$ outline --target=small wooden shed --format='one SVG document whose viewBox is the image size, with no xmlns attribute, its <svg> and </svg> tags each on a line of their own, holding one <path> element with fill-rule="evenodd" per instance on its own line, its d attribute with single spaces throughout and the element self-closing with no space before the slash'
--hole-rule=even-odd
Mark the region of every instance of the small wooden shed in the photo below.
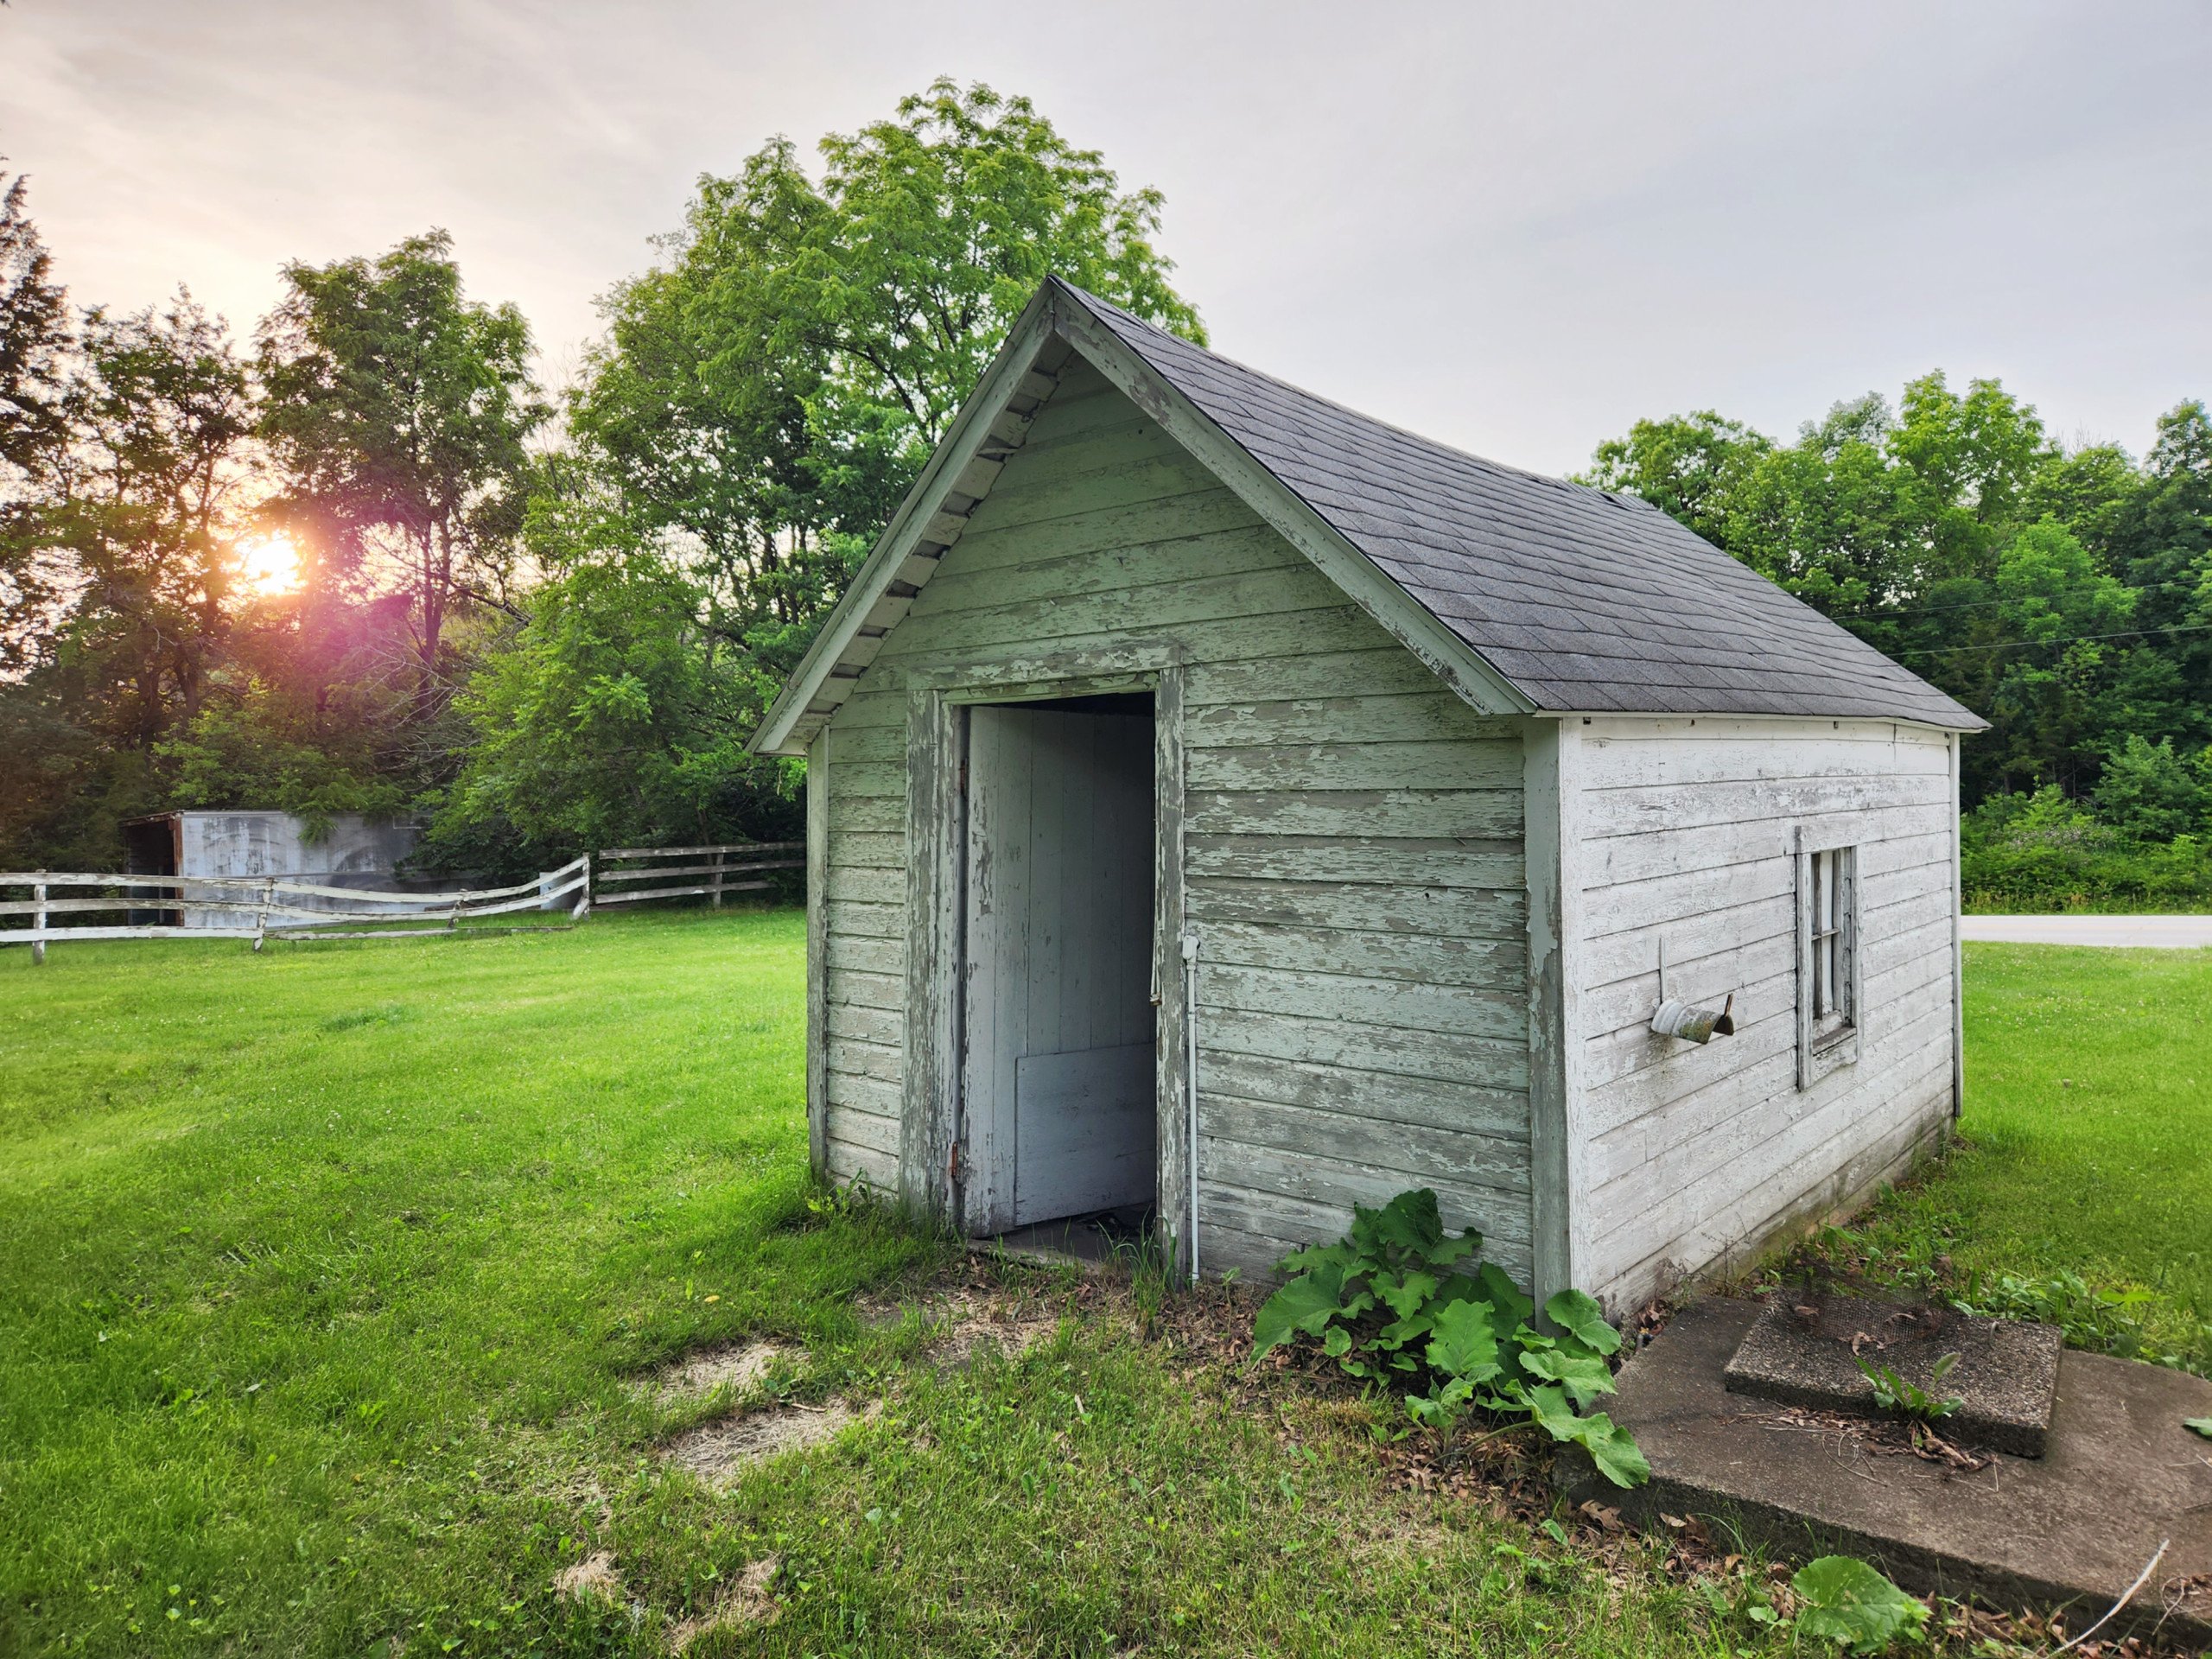
<svg viewBox="0 0 2212 1659">
<path fill-rule="evenodd" d="M 1055 280 L 1041 289 L 758 734 L 756 751 L 809 760 L 809 1110 L 813 1160 L 981 1236 L 1103 1211 L 1141 1216 L 1186 1268 L 1261 1274 L 1287 1249 L 1340 1232 L 1351 1206 L 1426 1185 L 1541 1294 L 1573 1284 L 1620 1308 L 1798 1221 L 1848 1205 L 1941 1136 L 1960 1099 L 1956 745 L 1978 717 L 1645 503 L 1485 462 L 1350 411 L 1192 345 Z"/>
</svg>

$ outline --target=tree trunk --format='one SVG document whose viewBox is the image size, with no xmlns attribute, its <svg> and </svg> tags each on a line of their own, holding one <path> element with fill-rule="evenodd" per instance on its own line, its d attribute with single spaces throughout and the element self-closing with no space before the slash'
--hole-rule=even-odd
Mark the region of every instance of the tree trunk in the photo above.
<svg viewBox="0 0 2212 1659">
<path fill-rule="evenodd" d="M 442 559 L 439 552 L 442 538 L 439 526 L 427 526 L 423 535 L 421 553 L 423 582 L 423 627 L 420 640 L 417 701 L 420 711 L 429 713 L 435 697 L 437 663 L 448 594 L 447 576 L 450 553 Z"/>
</svg>

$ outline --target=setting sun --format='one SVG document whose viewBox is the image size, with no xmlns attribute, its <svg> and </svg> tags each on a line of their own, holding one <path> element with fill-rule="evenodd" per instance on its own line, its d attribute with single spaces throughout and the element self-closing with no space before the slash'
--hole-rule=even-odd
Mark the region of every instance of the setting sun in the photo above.
<svg viewBox="0 0 2212 1659">
<path fill-rule="evenodd" d="M 258 594 L 273 594 L 289 591 L 297 585 L 299 575 L 298 551 L 288 537 L 280 533 L 247 538 L 236 544 L 239 582 L 246 591 Z"/>
</svg>

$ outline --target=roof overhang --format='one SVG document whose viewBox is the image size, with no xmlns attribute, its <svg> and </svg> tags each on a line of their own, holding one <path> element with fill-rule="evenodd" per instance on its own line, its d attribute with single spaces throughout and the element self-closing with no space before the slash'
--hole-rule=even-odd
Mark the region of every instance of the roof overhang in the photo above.
<svg viewBox="0 0 2212 1659">
<path fill-rule="evenodd" d="M 842 702 L 966 528 L 967 521 L 1015 452 L 1073 356 L 1080 355 L 1473 708 L 1491 715 L 1532 713 L 1536 706 L 1200 410 L 1058 279 L 1048 279 L 1024 310 L 981 382 L 892 518 L 848 591 L 747 746 L 758 754 L 799 755 Z"/>
</svg>

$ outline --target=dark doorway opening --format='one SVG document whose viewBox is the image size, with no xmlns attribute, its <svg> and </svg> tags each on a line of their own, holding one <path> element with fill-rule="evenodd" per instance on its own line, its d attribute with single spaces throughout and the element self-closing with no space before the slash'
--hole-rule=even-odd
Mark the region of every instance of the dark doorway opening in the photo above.
<svg viewBox="0 0 2212 1659">
<path fill-rule="evenodd" d="M 178 874 L 180 823 L 172 814 L 126 821 L 123 827 L 127 874 L 173 877 Z M 181 911 L 171 908 L 134 908 L 126 913 L 127 925 L 180 925 L 182 920 Z M 128 891 L 130 898 L 151 899 L 174 896 L 169 890 L 156 887 L 133 887 Z"/>
<path fill-rule="evenodd" d="M 1157 1081 L 1154 969 L 1154 741 L 1153 699 L 1145 694 L 972 706 L 968 712 L 963 950 L 962 1211 L 971 1235 L 1067 1234 L 1077 1219 L 1102 1238 L 1144 1236 L 1157 1192 Z"/>
</svg>

